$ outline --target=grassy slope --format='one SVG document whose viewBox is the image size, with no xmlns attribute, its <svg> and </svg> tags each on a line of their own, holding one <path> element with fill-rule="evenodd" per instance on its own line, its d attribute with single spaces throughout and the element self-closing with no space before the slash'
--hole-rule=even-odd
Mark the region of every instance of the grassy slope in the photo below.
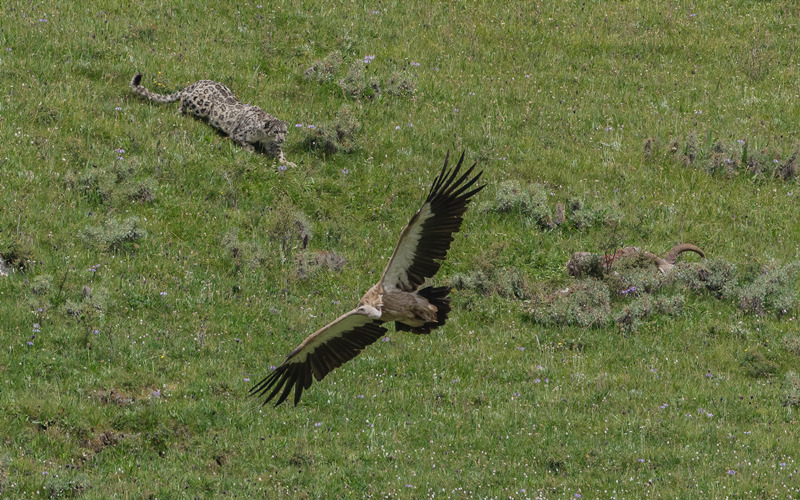
<svg viewBox="0 0 800 500">
<path fill-rule="evenodd" d="M 745 267 L 753 260 L 796 258 L 800 236 L 795 181 L 753 182 L 744 175 L 729 179 L 664 161 L 645 163 L 641 144 L 649 136 L 663 141 L 689 133 L 790 151 L 799 131 L 798 12 L 792 2 L 697 2 L 690 8 L 666 2 L 519 3 L 501 7 L 486 3 L 324 2 L 241 3 L 225 7 L 201 2 L 79 3 L 10 1 L 0 6 L 0 240 L 21 244 L 38 263 L 27 272 L 0 279 L 0 372 L 0 492 L 5 495 L 173 496 L 210 494 L 455 496 L 645 496 L 797 495 L 797 408 L 782 406 L 781 374 L 798 360 L 775 343 L 797 330 L 793 316 L 754 318 L 710 297 L 692 298 L 681 318 L 653 320 L 631 336 L 612 329 L 544 328 L 530 322 L 521 301 L 457 291 L 449 325 L 429 337 L 390 335 L 306 393 L 300 407 L 259 408 L 244 396 L 249 386 L 309 332 L 350 306 L 379 275 L 402 227 L 414 211 L 449 148 L 480 159 L 491 185 L 510 179 L 547 184 L 557 198 L 576 197 L 620 204 L 624 243 L 659 251 L 684 240 Z M 535 282 L 565 281 L 563 264 L 574 250 L 603 251 L 604 230 L 539 232 L 513 218 L 471 211 L 437 280 L 490 265 L 515 267 Z M 269 158 L 244 152 L 203 123 L 179 115 L 175 106 L 151 106 L 128 92 L 133 72 L 144 71 L 146 86 L 172 90 L 203 77 L 221 80 L 243 98 L 290 122 L 287 157 L 301 166 L 281 173 Z M 291 125 L 329 122 L 346 99 L 334 89 L 300 78 L 312 61 L 338 49 L 354 61 L 374 53 L 368 72 L 383 75 L 404 67 L 417 74 L 416 96 L 353 103 L 363 125 L 356 153 L 324 156 L 301 150 L 302 133 Z M 342 272 L 324 271 L 302 281 L 268 228 L 290 211 L 302 211 L 313 223 L 312 250 L 333 250 L 348 259 Z M 154 185 L 155 201 L 142 203 L 82 190 L 88 174 L 106 178 L 124 167 Z M 79 237 L 88 226 L 136 215 L 148 235 L 118 252 L 104 252 Z M 751 378 L 739 364 L 744 351 L 756 348 L 772 352 L 782 369 L 774 378 Z M 232 226 L 267 258 L 259 265 L 237 264 L 221 242 Z M 78 318 L 67 316 L 64 305 L 79 303 L 86 285 L 106 301 Z M 52 286 L 40 296 L 30 291 L 33 279 L 51 275 Z"/>
</svg>

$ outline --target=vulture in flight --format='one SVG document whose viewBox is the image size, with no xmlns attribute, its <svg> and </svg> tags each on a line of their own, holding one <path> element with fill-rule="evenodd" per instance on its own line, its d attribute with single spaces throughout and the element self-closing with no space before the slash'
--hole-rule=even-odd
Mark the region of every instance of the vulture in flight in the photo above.
<svg viewBox="0 0 800 500">
<path fill-rule="evenodd" d="M 309 336 L 287 356 L 284 362 L 251 389 L 250 396 L 265 397 L 264 404 L 277 397 L 276 407 L 286 400 L 294 387 L 294 402 L 297 406 L 304 390 L 309 388 L 314 377 L 318 382 L 334 369 L 358 355 L 365 347 L 375 342 L 387 332 L 384 323 L 394 322 L 396 330 L 425 335 L 444 324 L 450 311 L 449 287 L 419 287 L 439 270 L 453 240 L 453 234 L 459 231 L 470 198 L 480 191 L 485 185 L 474 186 L 483 172 L 472 175 L 476 164 L 462 173 L 463 154 L 454 168 L 448 169 L 449 151 L 441 172 L 436 178 L 425 201 L 402 232 L 396 247 L 379 281 L 367 291 L 355 308 Z"/>
</svg>

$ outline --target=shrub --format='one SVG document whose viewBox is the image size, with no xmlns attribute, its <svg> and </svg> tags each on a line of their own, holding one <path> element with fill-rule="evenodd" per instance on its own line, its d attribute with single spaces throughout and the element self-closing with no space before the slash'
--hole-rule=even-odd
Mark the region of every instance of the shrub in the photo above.
<svg viewBox="0 0 800 500">
<path fill-rule="evenodd" d="M 577 325 L 585 327 L 592 326 L 604 326 L 609 322 L 610 310 L 610 297 L 608 288 L 602 283 L 592 279 L 584 279 L 573 282 L 568 288 L 556 291 L 534 301 L 529 309 L 532 319 L 537 323 L 545 325 Z"/>
<path fill-rule="evenodd" d="M 341 89 L 344 94 L 355 99 L 364 98 L 373 98 L 380 94 L 380 86 L 378 80 L 374 77 L 368 79 L 365 72 L 365 67 L 362 62 L 356 61 L 348 66 L 346 73 L 338 82 Z"/>
<path fill-rule="evenodd" d="M 683 297 L 679 295 L 663 298 L 653 299 L 651 295 L 644 295 L 622 308 L 616 315 L 614 320 L 617 325 L 624 330 L 631 331 L 636 331 L 643 321 L 656 314 L 667 316 L 673 316 L 679 314 L 682 310 L 685 301 Z"/>
<path fill-rule="evenodd" d="M 39 296 L 48 294 L 52 290 L 53 277 L 48 274 L 43 274 L 32 279 L 30 287 L 31 293 Z"/>
<path fill-rule="evenodd" d="M 502 268 L 500 269 L 493 269 L 488 272 L 480 271 L 475 271 L 469 274 L 457 273 L 450 277 L 449 286 L 456 289 L 469 289 L 485 295 L 496 294 L 505 298 L 513 298 L 523 300 L 530 298 L 531 287 L 524 275 L 515 269 L 511 268 Z"/>
<path fill-rule="evenodd" d="M 29 271 L 36 263 L 36 256 L 33 244 L 33 239 L 29 236 L 25 234 L 16 234 L 1 241 L 0 246 L 0 256 L 7 266 L 15 268 L 21 271 Z"/>
<path fill-rule="evenodd" d="M 714 259 L 707 259 L 699 262 L 679 263 L 671 274 L 678 283 L 693 291 L 699 291 L 706 290 L 712 293 L 718 298 L 728 297 L 734 295 L 738 281 L 736 266 L 724 259 L 718 258 Z"/>
<path fill-rule="evenodd" d="M 311 252 L 305 251 L 298 254 L 295 258 L 296 274 L 299 279 L 305 279 L 311 277 L 320 269 L 329 269 L 335 271 L 340 271 L 347 261 L 342 256 L 330 251 L 323 251 Z"/>
<path fill-rule="evenodd" d="M 551 211 L 547 204 L 547 192 L 544 187 L 538 184 L 532 184 L 524 188 L 515 180 L 509 180 L 501 183 L 497 191 L 493 209 L 500 213 L 514 213 L 529 217 L 530 221 L 544 229 L 554 227 Z"/>
<path fill-rule="evenodd" d="M 761 350 L 750 350 L 743 355 L 740 362 L 748 375 L 758 378 L 770 377 L 778 371 L 779 366 L 772 358 L 771 352 L 765 355 Z"/>
<path fill-rule="evenodd" d="M 800 267 L 800 261 L 796 261 L 783 266 L 773 259 L 763 267 L 761 274 L 757 276 L 753 282 L 742 287 L 740 291 L 740 308 L 746 312 L 761 315 L 768 311 L 774 311 L 780 314 L 785 314 L 793 308 L 795 297 L 795 285 Z"/>
<path fill-rule="evenodd" d="M 787 333 L 783 338 L 782 342 L 785 349 L 789 352 L 795 355 L 800 356 L 800 336 L 796 333 Z"/>
<path fill-rule="evenodd" d="M 76 301 L 74 300 L 67 300 L 62 308 L 64 313 L 68 316 L 75 318 L 81 321 L 91 322 L 98 318 L 102 318 L 107 310 L 109 301 L 109 295 L 106 289 L 97 287 L 93 288 L 84 285 L 81 294 L 81 299 Z"/>
<path fill-rule="evenodd" d="M 415 79 L 413 75 L 407 71 L 403 70 L 399 70 L 392 73 L 388 80 L 384 86 L 387 94 L 395 96 L 411 96 L 415 94 L 417 90 L 417 87 Z"/>
<path fill-rule="evenodd" d="M 800 406 L 800 375 L 796 372 L 791 370 L 786 373 L 782 389 L 784 397 L 784 406 Z"/>
<path fill-rule="evenodd" d="M 268 256 L 258 244 L 252 241 L 246 241 L 244 242 L 239 239 L 239 228 L 233 227 L 222 236 L 221 244 L 234 260 L 236 267 L 240 266 L 244 263 L 253 268 L 257 267 L 268 260 Z"/>
<path fill-rule="evenodd" d="M 309 80 L 320 82 L 333 82 L 342 64 L 342 54 L 338 51 L 333 51 L 324 58 L 313 62 L 311 66 L 303 73 L 303 77 Z"/>
<path fill-rule="evenodd" d="M 102 226 L 88 226 L 81 235 L 82 239 L 87 243 L 103 250 L 112 251 L 118 251 L 128 247 L 141 238 L 147 235 L 146 231 L 139 226 L 139 217 L 129 217 L 121 221 L 114 218 L 108 218 Z"/>
<path fill-rule="evenodd" d="M 308 131 L 302 143 L 302 147 L 309 151 L 319 150 L 327 154 L 334 154 L 339 152 L 348 153 L 355 151 L 358 147 L 354 137 L 361 128 L 361 124 L 350 106 L 344 105 L 338 111 L 336 119 L 333 123 L 319 125 L 315 128 Z"/>
</svg>

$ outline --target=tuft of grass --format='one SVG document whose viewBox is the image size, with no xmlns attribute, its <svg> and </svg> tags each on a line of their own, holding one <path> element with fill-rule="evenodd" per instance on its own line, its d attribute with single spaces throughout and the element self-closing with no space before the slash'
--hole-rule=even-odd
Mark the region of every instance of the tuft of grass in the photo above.
<svg viewBox="0 0 800 500">
<path fill-rule="evenodd" d="M 780 315 L 787 314 L 793 309 L 796 295 L 795 287 L 800 266 L 800 261 L 796 261 L 783 265 L 773 259 L 762 267 L 761 273 L 750 283 L 743 285 L 739 292 L 740 298 L 740 307 L 743 311 L 761 316 L 769 311 L 773 311 Z"/>
<path fill-rule="evenodd" d="M 774 355 L 770 352 L 765 352 L 760 349 L 753 349 L 746 352 L 741 356 L 740 363 L 748 375 L 755 378 L 768 378 L 776 374 L 780 366 L 774 359 Z"/>
<path fill-rule="evenodd" d="M 790 370 L 786 374 L 782 386 L 783 397 L 784 401 L 783 404 L 786 406 L 791 406 L 796 407 L 800 406 L 800 376 L 796 371 Z"/>
<path fill-rule="evenodd" d="M 609 289 L 601 282 L 591 279 L 584 279 L 575 281 L 568 287 L 542 295 L 533 299 L 528 311 L 534 322 L 547 326 L 564 325 L 578 325 L 584 327 L 604 327 L 610 320 L 611 307 Z"/>
<path fill-rule="evenodd" d="M 120 220 L 114 217 L 110 217 L 104 222 L 102 226 L 87 226 L 80 235 L 84 242 L 101 250 L 106 251 L 110 251 L 131 250 L 136 244 L 135 242 L 147 235 L 147 231 L 141 227 L 139 217 L 133 216 Z"/>
<path fill-rule="evenodd" d="M 28 271 L 35 267 L 37 261 L 35 248 L 33 244 L 33 239 L 30 235 L 22 233 L 15 233 L 14 235 L 5 237 L 0 242 L 0 254 L 6 266 L 17 269 L 21 271 Z"/>
<path fill-rule="evenodd" d="M 348 105 L 341 105 L 335 120 L 330 123 L 324 123 L 307 132 L 303 140 L 302 147 L 310 151 L 319 151 L 329 155 L 337 153 L 351 153 L 357 150 L 358 146 L 355 135 L 361 130 L 361 123 L 352 107 Z"/>
</svg>

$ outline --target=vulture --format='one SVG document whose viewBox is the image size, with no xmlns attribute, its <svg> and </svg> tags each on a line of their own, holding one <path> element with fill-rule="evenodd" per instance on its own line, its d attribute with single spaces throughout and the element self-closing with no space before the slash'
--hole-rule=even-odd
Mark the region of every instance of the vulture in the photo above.
<svg viewBox="0 0 800 500">
<path fill-rule="evenodd" d="M 442 170 L 435 179 L 427 197 L 402 232 L 395 249 L 379 281 L 366 292 L 356 307 L 309 336 L 287 356 L 284 362 L 249 390 L 251 396 L 265 397 L 262 406 L 277 397 L 276 407 L 286 400 L 294 387 L 294 404 L 297 405 L 303 392 L 311 386 L 313 378 L 319 381 L 334 369 L 358 355 L 364 348 L 375 342 L 388 331 L 383 323 L 394 322 L 396 330 L 425 335 L 445 324 L 450 309 L 449 287 L 419 287 L 437 273 L 461 224 L 470 199 L 484 188 L 485 184 L 475 186 L 483 172 L 472 175 L 477 163 L 462 173 L 463 153 L 456 166 L 448 170 L 449 151 Z"/>
</svg>

